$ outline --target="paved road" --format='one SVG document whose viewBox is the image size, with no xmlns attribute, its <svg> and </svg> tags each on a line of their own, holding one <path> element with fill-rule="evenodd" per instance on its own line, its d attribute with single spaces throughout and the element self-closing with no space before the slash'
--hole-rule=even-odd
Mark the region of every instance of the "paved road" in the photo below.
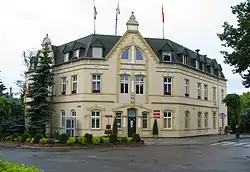
<svg viewBox="0 0 250 172">
<path fill-rule="evenodd" d="M 59 152 L 51 151 L 44 151 L 21 149 L 7 149 L 2 148 L 5 160 L 28 164 L 35 165 L 47 172 L 80 172 L 84 171 L 93 172 L 153 172 L 151 171 L 161 172 L 233 172 L 237 171 L 242 172 L 249 172 L 250 166 L 250 148 L 242 147 L 247 144 L 243 144 L 239 145 L 239 143 L 250 143 L 250 139 L 239 140 L 238 145 L 228 144 L 223 146 L 223 144 L 209 144 L 189 146 L 185 145 L 181 146 L 169 146 L 153 145 L 141 147 L 125 148 L 103 148 L 84 150 L 75 150 Z"/>
</svg>

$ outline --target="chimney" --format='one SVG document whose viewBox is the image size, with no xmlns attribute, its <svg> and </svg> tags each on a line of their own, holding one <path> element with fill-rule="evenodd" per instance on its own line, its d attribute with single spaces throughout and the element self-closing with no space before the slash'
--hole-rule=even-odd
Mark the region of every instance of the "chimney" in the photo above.
<svg viewBox="0 0 250 172">
<path fill-rule="evenodd" d="M 199 53 L 200 49 L 199 49 L 194 50 L 198 53 L 197 54 Z"/>
</svg>

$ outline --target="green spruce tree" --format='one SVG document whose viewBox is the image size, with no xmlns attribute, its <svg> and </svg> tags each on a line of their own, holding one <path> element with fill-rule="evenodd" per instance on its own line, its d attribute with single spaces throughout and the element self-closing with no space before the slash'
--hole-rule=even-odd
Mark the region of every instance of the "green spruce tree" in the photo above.
<svg viewBox="0 0 250 172">
<path fill-rule="evenodd" d="M 118 134 L 117 121 L 116 117 L 115 116 L 113 124 L 112 133 L 116 134 L 117 135 Z"/>
<path fill-rule="evenodd" d="M 153 126 L 153 135 L 158 135 L 159 134 L 157 121 L 155 118 Z"/>
<path fill-rule="evenodd" d="M 37 58 L 38 58 L 38 62 L 33 72 L 32 71 L 31 79 L 33 82 L 30 86 L 30 90 L 33 100 L 33 101 L 29 103 L 30 107 L 27 111 L 27 115 L 29 123 L 29 131 L 32 133 L 41 133 L 45 134 L 46 130 L 46 126 L 50 120 L 53 112 L 52 105 L 51 101 L 49 100 L 51 99 L 50 95 L 52 95 L 51 92 L 50 88 L 52 88 L 53 82 L 53 70 L 52 72 L 53 57 L 50 56 L 51 48 L 51 47 L 50 43 L 43 44 L 43 48 L 39 54 Z"/>
</svg>

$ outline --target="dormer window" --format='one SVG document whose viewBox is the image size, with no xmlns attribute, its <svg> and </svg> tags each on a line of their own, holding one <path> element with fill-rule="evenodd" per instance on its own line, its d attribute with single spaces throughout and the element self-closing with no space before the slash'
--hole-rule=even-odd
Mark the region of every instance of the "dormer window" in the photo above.
<svg viewBox="0 0 250 172">
<path fill-rule="evenodd" d="M 125 49 L 122 53 L 121 58 L 121 59 L 128 60 L 129 58 L 129 52 L 130 48 Z"/>
<path fill-rule="evenodd" d="M 143 60 L 143 55 L 141 51 L 137 48 L 136 49 L 136 60 Z"/>
<path fill-rule="evenodd" d="M 95 58 L 102 58 L 103 56 L 103 49 L 100 47 L 93 47 L 92 50 L 92 57 Z"/>
<path fill-rule="evenodd" d="M 70 54 L 68 55 L 70 60 L 71 59 L 72 59 L 74 55 L 73 51 L 71 51 L 67 54 Z"/>
<path fill-rule="evenodd" d="M 187 64 L 187 57 L 188 56 L 184 55 L 182 57 L 182 62 L 183 64 Z"/>
<path fill-rule="evenodd" d="M 201 63 L 201 70 L 204 71 L 205 70 L 205 66 L 204 63 Z"/>
<path fill-rule="evenodd" d="M 200 61 L 196 60 L 196 69 L 199 69 L 199 62 Z"/>
<path fill-rule="evenodd" d="M 213 73 L 213 67 L 211 65 L 210 70 L 210 72 L 213 76 L 214 71 Z"/>
<path fill-rule="evenodd" d="M 171 53 L 169 52 L 163 52 L 162 55 L 162 61 L 165 62 L 171 62 Z"/>
<path fill-rule="evenodd" d="M 65 53 L 67 54 L 64 54 L 64 62 L 68 62 L 69 60 L 69 53 Z"/>
<path fill-rule="evenodd" d="M 78 49 L 79 50 L 75 50 L 74 53 L 73 57 L 79 58 L 80 50 Z"/>
</svg>

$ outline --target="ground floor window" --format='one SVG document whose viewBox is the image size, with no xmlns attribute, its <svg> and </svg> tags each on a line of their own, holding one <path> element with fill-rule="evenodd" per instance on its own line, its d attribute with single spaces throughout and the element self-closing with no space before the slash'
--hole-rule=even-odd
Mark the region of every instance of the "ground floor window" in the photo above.
<svg viewBox="0 0 250 172">
<path fill-rule="evenodd" d="M 185 123 L 185 127 L 186 129 L 190 127 L 190 114 L 187 110 L 185 113 L 185 118 L 184 119 Z"/>
<path fill-rule="evenodd" d="M 168 111 L 165 111 L 164 114 L 164 126 L 163 124 L 164 129 L 172 129 L 172 112 Z"/>
<path fill-rule="evenodd" d="M 216 129 L 216 112 L 214 112 L 213 115 L 213 129 Z"/>
<path fill-rule="evenodd" d="M 143 119 L 142 123 L 143 125 L 143 129 L 147 129 L 148 127 L 148 112 L 147 114 L 146 112 L 142 114 L 142 121 Z"/>
<path fill-rule="evenodd" d="M 100 129 L 100 111 L 92 111 L 92 129 Z"/>
<path fill-rule="evenodd" d="M 199 112 L 197 116 L 197 127 L 200 128 L 201 128 L 201 113 Z"/>
<path fill-rule="evenodd" d="M 121 128 L 121 124 L 122 120 L 121 117 L 122 119 L 122 113 L 120 112 L 116 112 L 116 118 L 117 128 Z"/>
<path fill-rule="evenodd" d="M 205 113 L 204 120 L 205 128 L 209 127 L 208 126 L 208 113 Z"/>
<path fill-rule="evenodd" d="M 63 109 L 61 112 L 61 126 L 64 127 L 65 127 L 65 111 Z"/>
</svg>

